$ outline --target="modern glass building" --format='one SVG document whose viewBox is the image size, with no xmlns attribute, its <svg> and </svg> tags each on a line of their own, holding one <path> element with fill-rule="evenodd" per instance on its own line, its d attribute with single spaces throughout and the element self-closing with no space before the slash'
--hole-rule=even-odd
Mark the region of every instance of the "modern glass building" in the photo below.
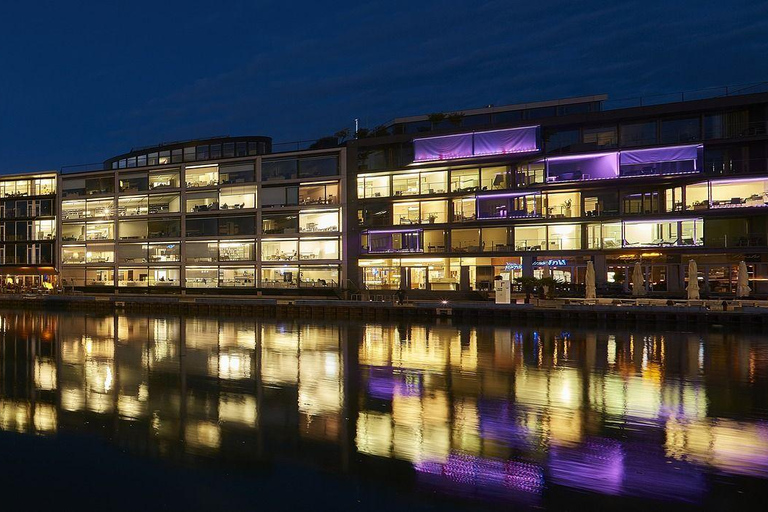
<svg viewBox="0 0 768 512">
<path fill-rule="evenodd" d="M 350 206 L 352 261 L 357 261 L 356 283 L 368 291 L 401 289 L 450 296 L 450 292 L 491 291 L 495 278 L 550 275 L 576 287 L 583 284 L 588 260 L 594 262 L 599 287 L 627 291 L 633 265 L 640 261 L 649 292 L 681 293 L 686 287 L 688 260 L 696 259 L 704 291 L 728 294 L 735 291 L 737 263 L 746 260 L 754 292 L 768 294 L 768 214 L 768 137 L 766 129 L 768 94 L 754 94 L 644 107 L 608 110 L 602 108 L 603 96 L 531 105 L 481 109 L 451 116 L 423 116 L 396 120 L 385 127 L 386 136 L 357 139 L 349 144 L 349 167 L 356 181 Z"/>
<path fill-rule="evenodd" d="M 268 156 L 272 141 L 265 137 L 215 139 L 139 150 L 107 160 L 102 171 L 60 175 L 61 278 L 65 286 L 83 289 L 146 292 L 256 293 L 260 290 L 305 289 L 330 290 L 339 288 L 343 278 L 342 212 L 345 204 L 344 149 L 312 150 Z"/>
<path fill-rule="evenodd" d="M 6 290 L 52 288 L 56 280 L 56 188 L 57 174 L 53 172 L 0 176 L 0 288 Z"/>
</svg>

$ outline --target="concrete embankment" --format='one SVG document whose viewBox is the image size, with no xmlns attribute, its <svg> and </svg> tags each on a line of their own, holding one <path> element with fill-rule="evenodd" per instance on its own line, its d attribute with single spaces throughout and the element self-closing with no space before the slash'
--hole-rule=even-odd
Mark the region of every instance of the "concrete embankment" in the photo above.
<svg viewBox="0 0 768 512">
<path fill-rule="evenodd" d="M 702 326 L 717 324 L 762 329 L 768 329 L 768 304 L 743 303 L 729 303 L 724 311 L 721 302 L 700 301 L 693 304 L 682 302 L 671 305 L 638 304 L 631 301 L 618 301 L 608 304 L 586 304 L 564 300 L 540 301 L 535 304 L 500 305 L 490 302 L 416 301 L 401 305 L 379 301 L 355 301 L 320 299 L 298 299 L 167 296 L 57 295 L 1 295 L 0 309 L 67 310 L 107 313 L 121 312 L 164 314 L 215 315 L 240 316 L 271 318 L 340 319 L 380 321 L 450 319 L 463 322 L 530 323 L 566 322 L 571 323 L 612 323 L 654 325 Z"/>
</svg>

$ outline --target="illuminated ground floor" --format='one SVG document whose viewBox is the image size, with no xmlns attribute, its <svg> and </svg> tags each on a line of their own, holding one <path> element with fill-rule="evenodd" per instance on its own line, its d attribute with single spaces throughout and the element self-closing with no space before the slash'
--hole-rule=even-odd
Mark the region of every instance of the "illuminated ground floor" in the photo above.
<svg viewBox="0 0 768 512">
<path fill-rule="evenodd" d="M 54 267 L 22 266 L 2 266 L 0 269 L 0 291 L 5 292 L 36 291 L 49 291 L 54 289 L 59 281 L 57 273 Z"/>
<path fill-rule="evenodd" d="M 359 279 L 365 289 L 370 290 L 481 291 L 493 291 L 493 281 L 497 279 L 514 279 L 523 276 L 542 277 L 549 275 L 577 290 L 584 283 L 588 261 L 594 261 L 598 286 L 619 293 L 629 291 L 632 271 L 636 262 L 640 262 L 647 292 L 681 293 L 685 290 L 688 280 L 688 262 L 692 259 L 697 262 L 699 283 L 703 293 L 720 294 L 735 294 L 739 261 L 746 261 L 750 279 L 750 286 L 755 294 L 768 294 L 768 254 L 755 253 L 647 252 L 597 253 L 580 253 L 534 256 L 530 255 L 491 257 L 440 257 L 360 258 L 359 263 Z"/>
</svg>

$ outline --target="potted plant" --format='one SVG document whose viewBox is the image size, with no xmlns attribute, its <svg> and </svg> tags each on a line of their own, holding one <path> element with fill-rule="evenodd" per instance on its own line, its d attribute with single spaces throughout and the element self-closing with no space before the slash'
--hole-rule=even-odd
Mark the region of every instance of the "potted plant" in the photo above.
<svg viewBox="0 0 768 512">
<path fill-rule="evenodd" d="M 531 295 L 535 290 L 539 280 L 534 277 L 518 277 L 513 280 L 520 285 L 522 290 L 525 294 L 525 303 L 528 304 L 530 303 Z"/>
<path fill-rule="evenodd" d="M 428 115 L 427 117 L 430 122 L 432 126 L 432 129 L 434 129 L 441 123 L 445 120 L 446 120 L 446 114 L 437 112 L 439 113 L 433 113 Z"/>
</svg>

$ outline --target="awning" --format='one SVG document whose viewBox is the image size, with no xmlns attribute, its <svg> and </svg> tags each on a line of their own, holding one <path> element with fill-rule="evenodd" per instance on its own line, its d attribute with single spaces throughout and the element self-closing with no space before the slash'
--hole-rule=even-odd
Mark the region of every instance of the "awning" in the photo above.
<svg viewBox="0 0 768 512">
<path fill-rule="evenodd" d="M 23 266 L 5 266 L 0 268 L 0 275 L 57 275 L 58 273 L 54 267 L 45 267 Z"/>
</svg>

